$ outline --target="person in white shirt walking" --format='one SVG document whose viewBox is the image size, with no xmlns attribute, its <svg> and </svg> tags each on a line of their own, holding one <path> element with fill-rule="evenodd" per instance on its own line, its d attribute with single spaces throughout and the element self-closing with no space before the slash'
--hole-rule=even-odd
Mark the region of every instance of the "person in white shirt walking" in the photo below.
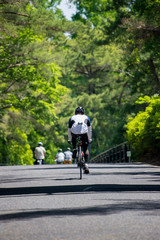
<svg viewBox="0 0 160 240">
<path fill-rule="evenodd" d="M 44 147 L 43 148 L 43 143 L 41 142 L 39 142 L 37 147 L 35 149 L 34 154 L 36 161 L 35 162 L 36 166 L 38 164 L 39 165 L 44 164 L 45 154 L 46 156 L 46 151 Z"/>
<path fill-rule="evenodd" d="M 67 148 L 67 151 L 64 152 L 65 157 L 64 162 L 64 164 L 68 164 L 66 163 L 71 164 L 72 164 L 72 157 L 73 153 L 71 152 L 70 148 Z"/>
<path fill-rule="evenodd" d="M 65 155 L 64 154 L 62 151 L 62 149 L 59 149 L 57 154 L 56 155 L 55 162 L 56 160 L 57 164 L 63 164 L 64 162 Z"/>
</svg>

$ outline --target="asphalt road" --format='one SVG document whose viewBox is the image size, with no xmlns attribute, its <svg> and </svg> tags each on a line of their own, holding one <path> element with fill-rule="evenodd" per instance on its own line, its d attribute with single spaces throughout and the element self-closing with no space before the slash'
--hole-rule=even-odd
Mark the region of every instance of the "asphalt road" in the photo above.
<svg viewBox="0 0 160 240">
<path fill-rule="evenodd" d="M 74 165 L 52 165 L 30 166 L 20 166 L 0 167 L 0 240 L 160 240 L 160 167 L 142 164 L 90 164 L 90 175 L 84 175 L 82 180 L 79 179 L 79 169 Z"/>
</svg>

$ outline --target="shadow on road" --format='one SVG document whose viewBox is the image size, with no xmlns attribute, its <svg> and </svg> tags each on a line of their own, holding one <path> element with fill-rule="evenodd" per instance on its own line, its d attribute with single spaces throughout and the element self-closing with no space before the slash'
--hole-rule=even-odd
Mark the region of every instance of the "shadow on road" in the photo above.
<svg viewBox="0 0 160 240">
<path fill-rule="evenodd" d="M 146 172 L 142 171 L 143 172 L 121 172 L 123 171 L 117 172 L 104 172 L 100 171 L 102 172 L 94 172 L 90 174 L 93 175 L 134 175 L 132 176 L 140 175 L 144 175 L 142 176 L 148 175 L 155 176 L 159 177 L 160 176 L 160 172 L 156 171 L 158 172 L 149 172 L 151 171 Z"/>
<path fill-rule="evenodd" d="M 10 195 L 15 195 L 42 194 L 48 194 L 67 193 L 79 193 L 85 192 L 83 193 L 94 192 L 138 192 L 136 191 L 145 192 L 143 191 L 152 192 L 159 192 L 160 190 L 160 185 L 138 185 L 112 184 L 89 184 L 87 185 L 74 185 L 54 186 L 45 186 L 29 187 L 9 188 L 0 188 L 0 196 L 7 195 L 12 196 Z"/>
<path fill-rule="evenodd" d="M 147 210 L 147 214 L 157 215 L 157 209 L 158 211 L 160 208 L 160 203 L 157 201 L 147 201 L 149 200 L 134 201 L 130 200 L 132 201 L 126 203 L 124 202 L 120 204 L 119 203 L 113 204 L 107 204 L 99 206 L 100 205 L 89 207 L 72 208 L 60 209 L 37 209 L 29 211 L 27 210 L 23 210 L 23 212 L 13 213 L 0 215 L 0 221 L 8 221 L 17 220 L 21 221 L 22 220 L 38 218 L 45 217 L 49 217 L 78 216 L 80 217 L 90 215 L 108 215 L 120 213 L 126 211 L 143 211 L 143 215 L 145 210 L 146 212 Z"/>
</svg>

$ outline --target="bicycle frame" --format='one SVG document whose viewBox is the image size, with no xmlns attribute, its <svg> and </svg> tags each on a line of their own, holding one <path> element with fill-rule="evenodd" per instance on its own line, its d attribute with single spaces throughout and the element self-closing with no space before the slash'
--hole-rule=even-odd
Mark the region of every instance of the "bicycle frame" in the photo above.
<svg viewBox="0 0 160 240">
<path fill-rule="evenodd" d="M 80 179 L 82 179 L 82 170 L 83 166 L 82 155 L 82 143 L 81 136 L 78 136 L 78 161 L 80 169 Z"/>
</svg>

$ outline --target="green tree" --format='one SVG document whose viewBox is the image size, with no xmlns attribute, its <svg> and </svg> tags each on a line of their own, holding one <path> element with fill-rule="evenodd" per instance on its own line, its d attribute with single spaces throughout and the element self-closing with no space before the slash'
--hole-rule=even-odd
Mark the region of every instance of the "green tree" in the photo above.
<svg viewBox="0 0 160 240">
<path fill-rule="evenodd" d="M 128 124 L 127 125 L 127 136 L 130 143 L 131 143 L 134 150 L 135 154 L 138 159 L 143 159 L 151 161 L 151 159 L 157 158 L 155 159 L 159 160 L 160 154 L 159 156 L 160 140 L 160 98 L 159 96 L 151 97 L 146 96 L 143 98 L 139 98 L 138 104 L 143 104 L 143 106 L 147 105 L 144 111 L 140 111 L 134 118 L 130 118 L 130 120 Z"/>
<path fill-rule="evenodd" d="M 123 55 L 123 50 L 119 48 L 119 45 L 111 44 L 98 46 L 97 41 L 104 38 L 104 35 L 100 28 L 93 28 L 91 23 L 84 24 L 80 22 L 74 22 L 70 31 L 70 35 L 66 43 L 66 47 L 63 51 L 63 56 L 58 63 L 62 68 L 62 78 L 61 82 L 66 86 L 71 89 L 71 98 L 64 102 L 59 115 L 62 120 L 60 122 L 65 119 L 65 123 L 63 132 L 66 132 L 68 118 L 74 113 L 75 109 L 78 105 L 82 105 L 86 109 L 86 113 L 91 118 L 93 129 L 93 145 L 92 155 L 96 154 L 109 147 L 124 141 L 124 137 L 123 134 L 124 130 L 123 126 L 126 121 L 129 108 L 124 104 L 128 101 L 128 105 L 132 105 L 133 99 L 130 95 L 130 91 L 128 85 L 129 74 L 125 70 L 125 64 L 122 59 Z"/>
<path fill-rule="evenodd" d="M 109 0 L 101 1 L 103 0 L 91 1 L 86 0 L 84 1 L 73 1 L 76 5 L 78 10 L 77 15 L 80 16 L 80 20 L 85 18 L 90 19 L 94 26 L 100 25 L 104 32 L 105 36 L 104 40 L 99 42 L 99 44 L 106 43 L 111 41 L 118 42 L 124 50 L 123 54 L 126 65 L 126 70 L 130 75 L 130 85 L 132 88 L 133 93 L 140 92 L 144 94 L 152 95 L 156 93 L 160 90 L 159 64 L 160 62 L 159 56 L 160 42 L 160 31 L 159 27 L 160 13 L 160 1 L 144 0 L 140 0 L 130 1 L 126 0 L 118 1 L 107 1 Z"/>
<path fill-rule="evenodd" d="M 55 112 L 55 104 L 60 101 L 61 96 L 65 93 L 66 89 L 60 83 L 59 79 L 61 75 L 59 66 L 55 63 L 53 54 L 57 45 L 57 40 L 64 36 L 63 32 L 59 29 L 55 35 L 58 38 L 54 40 L 48 39 L 51 35 L 47 33 L 47 27 L 53 31 L 53 27 L 60 13 L 55 13 L 47 9 L 46 4 L 51 3 L 50 1 L 22 1 L 8 2 L 8 1 L 1 5 L 1 12 L 3 21 L 1 23 L 2 40 L 0 44 L 0 79 L 1 83 L 0 90 L 1 94 L 0 101 L 1 116 L 0 117 L 0 137 L 2 152 L 0 162 L 10 164 L 29 164 L 33 163 L 33 148 L 37 145 L 37 141 L 43 139 L 45 143 L 49 146 L 47 158 L 50 158 L 49 151 L 51 155 L 55 149 L 53 141 L 47 134 L 55 124 L 57 118 Z M 38 23 L 37 16 L 41 16 Z M 40 22 L 44 19 L 49 22 Z M 41 24 L 42 28 L 37 27 Z"/>
<path fill-rule="evenodd" d="M 103 38 L 98 38 L 95 46 L 110 46 L 111 41 L 113 46 L 118 46 L 121 50 L 121 58 L 120 60 L 123 66 L 120 70 L 123 75 L 123 82 L 120 77 L 119 84 L 121 87 L 121 92 L 119 95 L 120 102 L 123 107 L 119 108 L 116 104 L 112 105 L 113 99 L 110 99 L 110 104 L 112 112 L 109 117 L 112 123 L 116 121 L 116 115 L 118 120 L 117 125 L 118 129 L 114 128 L 114 131 L 109 136 L 114 136 L 114 143 L 119 134 L 121 135 L 124 129 L 123 124 L 125 123 L 127 114 L 132 113 L 138 113 L 139 106 L 135 106 L 134 102 L 137 97 L 147 95 L 151 96 L 159 92 L 160 88 L 160 77 L 159 79 L 160 65 L 159 53 L 160 45 L 159 23 L 160 11 L 160 1 L 143 0 L 127 1 L 129 0 L 115 1 L 102 0 L 92 1 L 77 1 L 73 1 L 77 7 L 77 12 L 73 19 L 75 21 L 79 20 L 86 25 L 88 20 L 90 20 L 92 24 L 92 29 L 101 29 L 103 32 Z M 118 89 L 115 81 L 114 80 L 115 92 L 118 95 Z M 115 76 L 111 70 L 110 74 L 115 80 Z M 107 112 L 103 111 L 106 120 Z M 111 78 L 109 78 L 110 86 L 111 84 Z M 110 96 L 112 92 L 109 87 Z M 113 128 L 108 125 L 110 130 Z M 105 88 L 103 88 L 103 92 L 105 92 Z"/>
</svg>

